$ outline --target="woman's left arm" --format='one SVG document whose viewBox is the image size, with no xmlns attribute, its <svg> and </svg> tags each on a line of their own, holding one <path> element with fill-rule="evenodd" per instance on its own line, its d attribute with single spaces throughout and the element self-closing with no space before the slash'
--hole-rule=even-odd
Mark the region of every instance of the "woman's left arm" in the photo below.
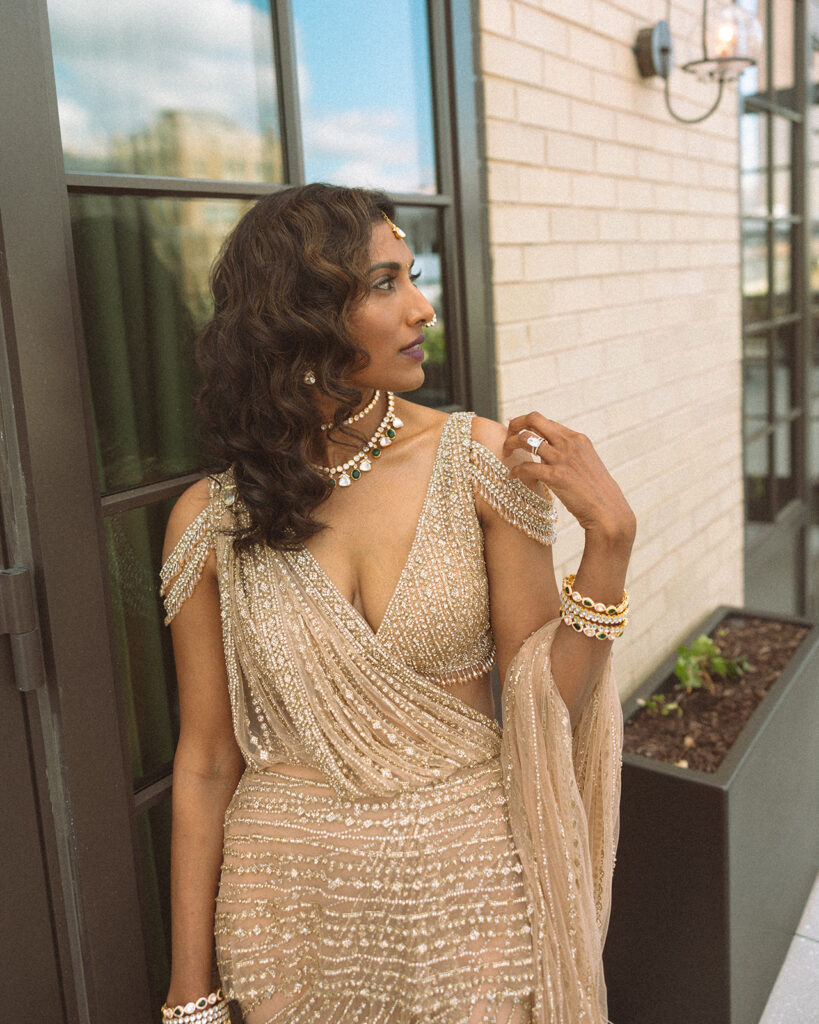
<svg viewBox="0 0 819 1024">
<path fill-rule="evenodd" d="M 620 603 L 636 527 L 635 518 L 619 487 L 606 469 L 588 438 L 533 411 L 510 421 L 502 449 L 511 474 L 535 489 L 544 483 L 579 522 L 585 533 L 584 550 L 574 584 L 576 591 L 606 605 Z M 550 551 L 518 533 L 490 510 L 484 510 L 483 517 L 492 617 L 501 679 L 524 638 L 559 613 L 559 600 Z M 552 676 L 569 712 L 573 727 L 577 723 L 608 658 L 612 641 L 589 638 L 568 628 L 560 628 L 552 645 Z M 546 439 L 538 450 L 540 462 L 523 459 L 517 451 L 532 452 L 525 439 L 533 434 Z"/>
</svg>

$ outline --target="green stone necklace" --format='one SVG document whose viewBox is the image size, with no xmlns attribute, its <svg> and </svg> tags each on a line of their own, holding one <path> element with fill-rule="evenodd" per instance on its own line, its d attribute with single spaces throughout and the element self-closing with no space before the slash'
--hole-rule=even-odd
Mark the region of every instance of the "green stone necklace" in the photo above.
<svg viewBox="0 0 819 1024">
<path fill-rule="evenodd" d="M 332 467 L 314 464 L 313 468 L 329 477 L 331 486 L 347 487 L 362 477 L 362 473 L 371 471 L 372 461 L 380 457 L 383 449 L 389 447 L 396 438 L 396 431 L 403 426 L 403 421 L 394 414 L 394 393 L 387 392 L 387 409 L 385 415 L 376 431 L 361 451 L 343 463 Z"/>
</svg>

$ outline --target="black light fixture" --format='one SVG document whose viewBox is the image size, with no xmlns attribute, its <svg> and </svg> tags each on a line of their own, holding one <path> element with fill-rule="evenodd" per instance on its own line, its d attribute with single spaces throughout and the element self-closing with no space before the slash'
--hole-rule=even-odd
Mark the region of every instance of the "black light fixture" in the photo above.
<svg viewBox="0 0 819 1024">
<path fill-rule="evenodd" d="M 665 80 L 665 103 L 671 116 L 682 123 L 695 124 L 704 120 L 716 110 L 721 100 L 725 83 L 737 79 L 744 70 L 755 65 L 762 48 L 762 28 L 757 18 L 737 3 L 717 3 L 709 13 L 708 0 L 703 0 L 701 35 L 702 43 L 702 57 L 682 65 L 682 70 L 696 75 L 701 81 L 717 81 L 718 91 L 715 101 L 706 113 L 694 118 L 683 118 L 675 113 L 670 104 L 669 79 L 674 66 L 673 41 L 668 21 L 660 21 L 652 27 L 641 29 L 633 47 L 640 75 L 645 78 L 659 76 Z"/>
</svg>

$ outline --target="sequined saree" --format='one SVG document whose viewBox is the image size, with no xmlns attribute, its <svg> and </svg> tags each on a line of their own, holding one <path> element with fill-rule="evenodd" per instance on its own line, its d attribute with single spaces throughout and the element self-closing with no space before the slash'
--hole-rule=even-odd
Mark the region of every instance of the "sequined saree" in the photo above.
<svg viewBox="0 0 819 1024">
<path fill-rule="evenodd" d="M 482 535 L 476 509 L 476 492 L 511 523 L 541 543 L 551 543 L 555 533 L 553 504 L 510 477 L 497 457 L 471 438 L 471 414 L 455 413 L 445 423 L 410 555 L 377 632 L 343 597 L 308 551 L 259 548 L 237 555 L 223 527 L 242 512 L 228 473 L 212 479 L 210 504 L 183 536 L 162 573 L 169 619 L 192 590 L 210 550 L 216 550 L 225 652 L 235 733 L 247 767 L 225 816 L 224 855 L 216 912 L 216 945 L 223 987 L 241 1005 L 247 1024 L 581 1024 L 607 1020 L 601 960 L 616 839 L 621 725 L 619 701 L 610 670 L 605 671 L 575 731 L 550 675 L 549 651 L 558 622 L 547 623 L 523 643 L 505 677 L 503 703 L 504 729 L 458 698 L 458 682 L 484 673 L 494 660 Z M 271 772 L 272 764 L 307 765 L 321 772 L 323 783 Z"/>
</svg>

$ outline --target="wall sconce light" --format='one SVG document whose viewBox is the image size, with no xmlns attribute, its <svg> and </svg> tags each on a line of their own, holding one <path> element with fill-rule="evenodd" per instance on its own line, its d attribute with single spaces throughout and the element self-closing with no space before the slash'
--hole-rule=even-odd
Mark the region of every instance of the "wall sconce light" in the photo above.
<svg viewBox="0 0 819 1024">
<path fill-rule="evenodd" d="M 762 29 L 758 20 L 737 3 L 718 3 L 709 14 L 708 0 L 703 0 L 702 29 L 702 57 L 682 65 L 682 70 L 696 75 L 702 81 L 717 81 L 718 93 L 715 101 L 706 113 L 694 118 L 683 118 L 675 113 L 670 104 L 669 79 L 674 66 L 673 41 L 668 21 L 660 21 L 652 27 L 641 29 L 633 47 L 640 75 L 645 78 L 659 76 L 665 80 L 664 96 L 667 109 L 675 120 L 688 124 L 698 124 L 715 112 L 721 100 L 725 83 L 737 79 L 743 71 L 756 64 L 762 48 Z"/>
</svg>

